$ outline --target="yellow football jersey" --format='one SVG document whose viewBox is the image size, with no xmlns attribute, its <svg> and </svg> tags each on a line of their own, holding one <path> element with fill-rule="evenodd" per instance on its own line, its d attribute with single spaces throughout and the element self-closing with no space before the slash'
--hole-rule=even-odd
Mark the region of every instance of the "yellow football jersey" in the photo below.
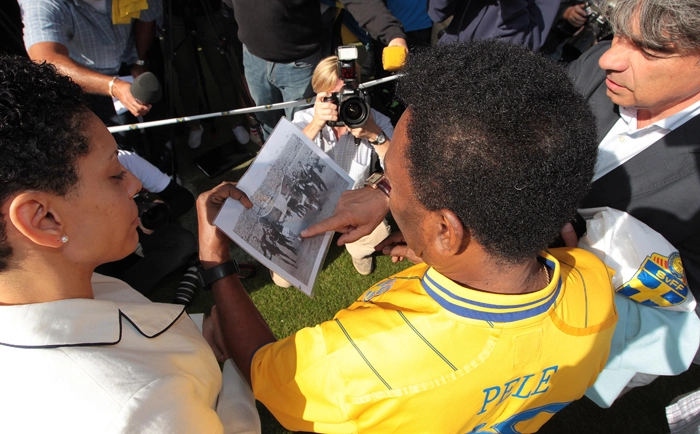
<svg viewBox="0 0 700 434">
<path fill-rule="evenodd" d="M 254 393 L 286 428 L 298 431 L 332 432 L 471 433 L 507 433 L 534 432 L 557 411 L 583 395 L 605 365 L 617 317 L 613 299 L 613 291 L 607 267 L 593 255 L 580 249 L 554 249 L 543 253 L 539 259 L 553 271 L 550 285 L 534 293 L 514 295 L 488 293 L 461 287 L 424 264 L 415 266 L 376 284 L 347 309 L 338 312 L 334 319 L 261 348 L 254 356 L 251 371 Z"/>
</svg>

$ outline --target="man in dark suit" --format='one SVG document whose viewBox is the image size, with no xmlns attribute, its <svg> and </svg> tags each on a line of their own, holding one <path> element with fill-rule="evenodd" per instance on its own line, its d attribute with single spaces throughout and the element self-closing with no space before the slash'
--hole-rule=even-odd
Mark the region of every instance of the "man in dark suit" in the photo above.
<svg viewBox="0 0 700 434">
<path fill-rule="evenodd" d="M 570 72 L 578 87 L 590 102 L 596 116 L 600 155 L 592 188 L 582 204 L 584 208 L 606 206 L 627 212 L 660 233 L 679 250 L 691 289 L 697 298 L 700 294 L 700 164 L 700 72 L 700 29 L 692 24 L 700 22 L 700 9 L 697 2 L 673 2 L 666 0 L 620 0 L 609 17 L 616 35 L 612 42 L 600 43 L 570 65 Z"/>
</svg>

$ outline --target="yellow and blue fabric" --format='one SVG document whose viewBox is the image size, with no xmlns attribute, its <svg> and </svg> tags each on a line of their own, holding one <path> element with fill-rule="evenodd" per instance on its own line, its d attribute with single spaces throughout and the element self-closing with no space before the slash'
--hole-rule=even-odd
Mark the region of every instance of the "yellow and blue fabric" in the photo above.
<svg viewBox="0 0 700 434">
<path fill-rule="evenodd" d="M 348 308 L 338 312 L 333 320 L 300 331 L 285 339 L 261 348 L 253 357 L 251 373 L 254 393 L 286 428 L 297 431 L 334 432 L 418 432 L 505 433 L 534 432 L 557 411 L 583 395 L 605 365 L 617 317 L 608 269 L 597 257 L 580 249 L 556 249 L 541 253 L 540 260 L 553 270 L 551 284 L 535 293 L 511 295 L 488 293 L 462 287 L 425 264 L 416 265 L 373 286 Z"/>
<path fill-rule="evenodd" d="M 617 292 L 647 306 L 660 307 L 666 307 L 681 304 L 687 299 L 689 289 L 679 253 L 674 251 L 667 257 L 657 253 L 647 256 L 633 277 L 619 288 Z"/>
</svg>

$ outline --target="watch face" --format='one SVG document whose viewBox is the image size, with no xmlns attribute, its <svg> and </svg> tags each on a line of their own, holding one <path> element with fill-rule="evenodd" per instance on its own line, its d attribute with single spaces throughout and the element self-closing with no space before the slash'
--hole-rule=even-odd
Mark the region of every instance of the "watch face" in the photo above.
<svg viewBox="0 0 700 434">
<path fill-rule="evenodd" d="M 377 144 L 381 144 L 385 143 L 386 139 L 386 137 L 384 133 L 382 133 L 378 135 L 376 141 Z"/>
<path fill-rule="evenodd" d="M 383 178 L 383 174 L 378 172 L 376 173 L 374 173 L 367 178 L 366 183 L 371 184 L 374 186 L 372 187 L 375 188 L 374 185 L 375 184 L 380 180 Z"/>
</svg>

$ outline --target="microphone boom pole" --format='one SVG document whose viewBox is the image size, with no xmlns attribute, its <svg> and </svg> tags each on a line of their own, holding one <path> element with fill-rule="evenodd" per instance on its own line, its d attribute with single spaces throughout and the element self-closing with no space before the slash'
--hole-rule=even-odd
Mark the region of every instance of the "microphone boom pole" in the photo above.
<svg viewBox="0 0 700 434">
<path fill-rule="evenodd" d="M 132 124 L 108 127 L 109 133 L 114 133 L 126 131 L 137 130 L 166 125 L 216 117 L 258 112 L 311 105 L 315 102 L 315 97 L 305 99 L 279 103 L 226 111 L 177 118 L 173 118 Z M 402 75 L 398 74 L 375 80 L 360 85 L 359 88 L 368 88 L 383 83 L 395 80 Z"/>
</svg>

